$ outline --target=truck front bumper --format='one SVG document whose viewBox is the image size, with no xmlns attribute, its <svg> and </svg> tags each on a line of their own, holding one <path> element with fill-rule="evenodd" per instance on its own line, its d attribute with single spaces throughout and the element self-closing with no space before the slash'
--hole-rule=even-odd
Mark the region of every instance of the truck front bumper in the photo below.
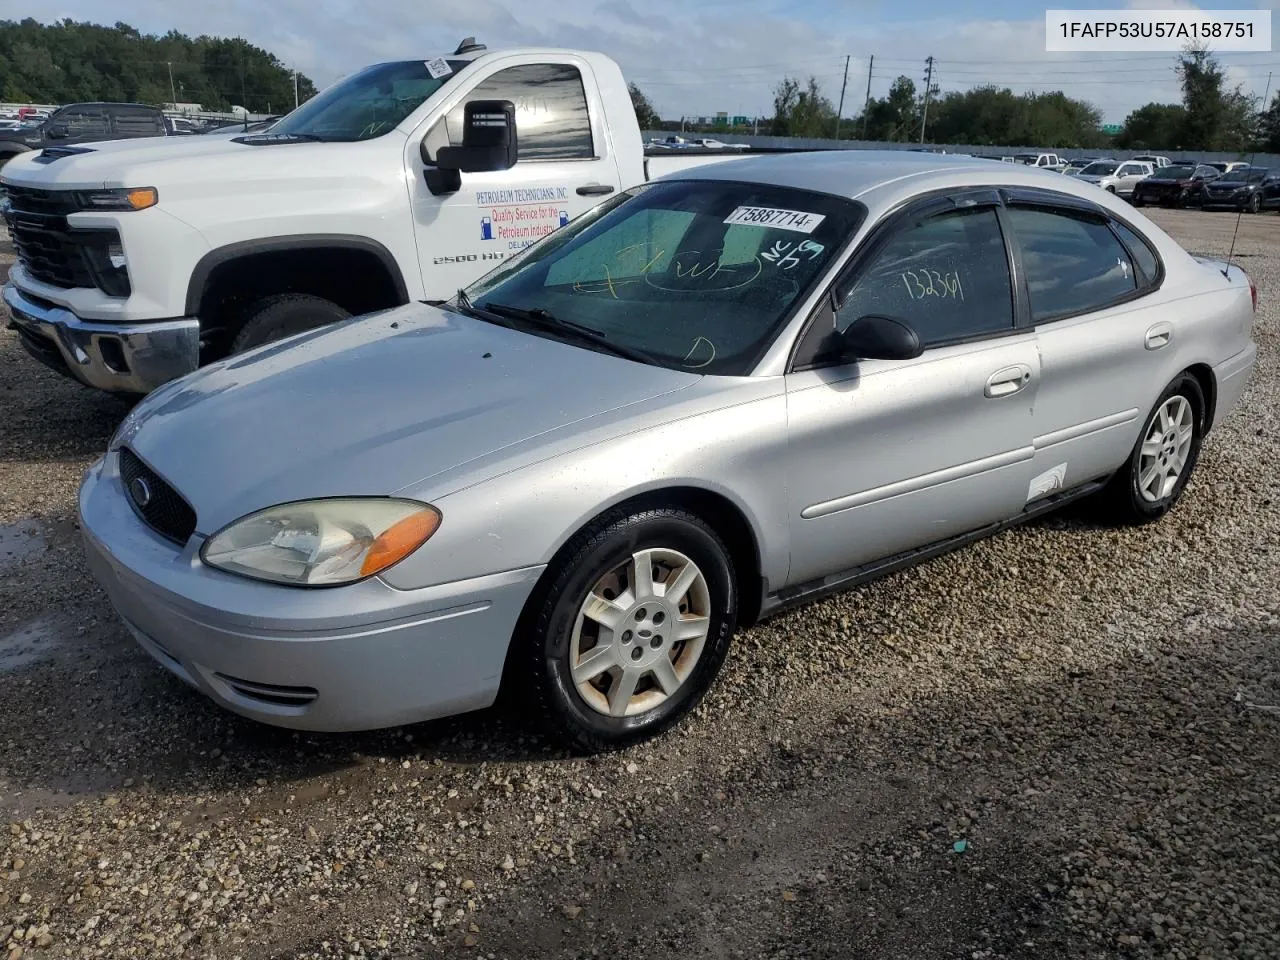
<svg viewBox="0 0 1280 960">
<path fill-rule="evenodd" d="M 3 299 L 10 312 L 11 323 L 28 352 L 47 366 L 94 388 L 125 394 L 145 394 L 168 381 L 196 370 L 199 359 L 199 326 L 196 318 L 127 323 L 84 321 L 70 311 L 22 293 L 12 282 L 3 287 Z"/>
</svg>

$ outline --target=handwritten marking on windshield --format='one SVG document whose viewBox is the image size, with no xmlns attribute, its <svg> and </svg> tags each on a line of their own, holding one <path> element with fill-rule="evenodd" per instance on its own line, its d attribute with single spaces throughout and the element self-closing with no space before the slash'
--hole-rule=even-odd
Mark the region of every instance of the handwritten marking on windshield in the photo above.
<svg viewBox="0 0 1280 960">
<path fill-rule="evenodd" d="M 800 254 L 808 254 L 808 260 L 812 261 L 821 255 L 825 248 L 822 244 L 807 240 L 797 243 L 790 241 L 780 240 L 775 242 L 769 250 L 761 252 L 760 256 L 765 260 L 773 263 L 781 269 L 789 270 L 801 263 Z"/>
<path fill-rule="evenodd" d="M 944 273 L 926 268 L 903 271 L 900 276 L 912 300 L 930 297 L 965 300 L 960 276 L 958 270 Z"/>
<path fill-rule="evenodd" d="M 713 362 L 716 356 L 716 349 L 714 343 L 702 336 L 698 336 L 689 351 L 680 363 L 685 366 L 692 368 L 699 368 L 704 367 Z M 710 351 L 710 355 L 705 361 L 697 362 L 690 362 L 695 352 L 704 344 Z"/>
</svg>

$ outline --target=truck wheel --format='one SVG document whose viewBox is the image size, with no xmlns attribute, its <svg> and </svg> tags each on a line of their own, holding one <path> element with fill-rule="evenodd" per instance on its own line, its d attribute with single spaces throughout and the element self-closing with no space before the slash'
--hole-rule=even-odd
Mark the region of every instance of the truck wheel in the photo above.
<svg viewBox="0 0 1280 960">
<path fill-rule="evenodd" d="M 246 309 L 244 325 L 232 342 L 230 353 L 237 354 L 258 346 L 298 333 L 347 319 L 352 315 L 332 302 L 316 296 L 304 294 L 281 294 L 267 297 L 253 303 Z"/>
</svg>

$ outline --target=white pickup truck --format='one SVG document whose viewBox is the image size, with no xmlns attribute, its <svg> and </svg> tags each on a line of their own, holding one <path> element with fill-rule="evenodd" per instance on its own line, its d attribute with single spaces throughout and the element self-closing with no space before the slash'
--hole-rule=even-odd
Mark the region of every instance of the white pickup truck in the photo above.
<svg viewBox="0 0 1280 960">
<path fill-rule="evenodd" d="M 192 137 L 50 148 L 16 157 L 3 168 L 4 214 L 18 255 L 2 295 L 23 345 L 41 361 L 95 388 L 141 394 L 208 362 L 323 323 L 419 300 L 444 300 L 490 268 L 608 197 L 657 175 L 734 156 L 646 157 L 625 80 L 617 64 L 602 54 L 550 49 L 487 50 L 469 37 L 448 57 L 377 64 L 336 83 L 262 133 L 231 137 Z"/>
</svg>

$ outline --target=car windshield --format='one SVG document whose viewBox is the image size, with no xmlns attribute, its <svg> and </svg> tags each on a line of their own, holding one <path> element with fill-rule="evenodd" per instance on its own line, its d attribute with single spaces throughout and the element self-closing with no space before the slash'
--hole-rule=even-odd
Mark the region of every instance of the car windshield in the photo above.
<svg viewBox="0 0 1280 960">
<path fill-rule="evenodd" d="M 1268 169 L 1262 168 L 1244 168 L 1233 172 L 1229 176 L 1233 179 L 1239 179 L 1249 183 L 1254 183 L 1263 181 L 1268 173 Z"/>
<path fill-rule="evenodd" d="M 791 188 L 713 180 L 644 184 L 547 237 L 467 289 L 461 299 L 482 316 L 499 312 L 507 319 L 517 310 L 542 321 L 531 332 L 555 336 L 555 322 L 595 332 L 603 345 L 622 348 L 661 366 L 720 375 L 747 375 L 788 318 L 860 223 L 865 209 L 848 199 Z"/>
<path fill-rule="evenodd" d="M 1195 168 L 1191 166 L 1169 166 L 1158 170 L 1153 175 L 1152 179 L 1169 180 L 1178 180 L 1191 178 L 1195 172 Z"/>
<path fill-rule="evenodd" d="M 271 130 L 272 135 L 288 135 L 326 141 L 359 141 L 381 136 L 397 126 L 466 65 L 467 61 L 429 61 L 416 60 L 378 64 L 360 71 L 326 89 L 278 122 Z"/>
<path fill-rule="evenodd" d="M 1113 162 L 1108 162 L 1100 161 L 1088 164 L 1081 172 L 1084 174 L 1094 176 L 1105 176 L 1114 174 L 1120 164 Z"/>
</svg>

